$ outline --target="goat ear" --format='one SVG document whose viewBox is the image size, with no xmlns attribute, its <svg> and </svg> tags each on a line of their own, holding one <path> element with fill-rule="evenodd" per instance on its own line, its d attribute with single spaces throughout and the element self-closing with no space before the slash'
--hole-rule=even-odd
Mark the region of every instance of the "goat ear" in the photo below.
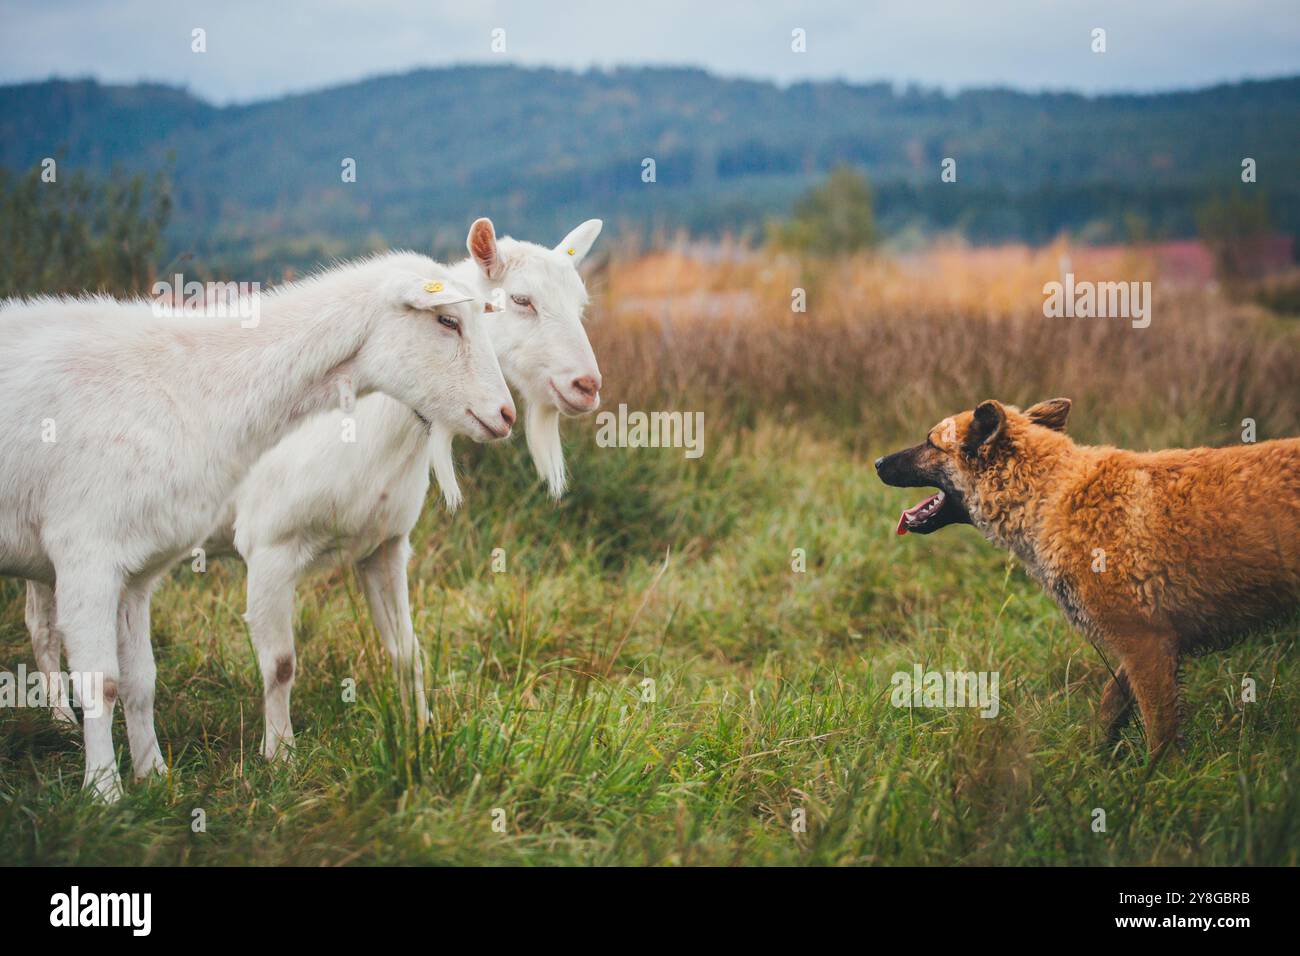
<svg viewBox="0 0 1300 956">
<path fill-rule="evenodd" d="M 473 297 L 462 289 L 444 279 L 428 279 L 413 275 L 403 279 L 401 289 L 401 300 L 409 307 L 425 311 L 429 311 L 438 307 L 471 301 Z"/>
<path fill-rule="evenodd" d="M 966 452 L 972 455 L 984 446 L 992 446 L 1003 432 L 1006 420 L 1005 408 L 995 400 L 988 400 L 978 405 L 974 411 L 964 444 Z"/>
<path fill-rule="evenodd" d="M 1071 400 L 1064 398 L 1057 398 L 1035 404 L 1025 411 L 1025 415 L 1034 423 L 1057 431 L 1064 432 L 1071 407 Z"/>
<path fill-rule="evenodd" d="M 573 229 L 554 249 L 572 258 L 575 268 L 588 253 L 600 233 L 603 226 L 603 221 L 599 219 L 589 219 Z"/>
<path fill-rule="evenodd" d="M 495 230 L 491 220 L 485 217 L 477 219 L 472 225 L 467 238 L 467 250 L 488 279 L 499 279 L 502 273 L 504 264 L 498 248 Z"/>
</svg>

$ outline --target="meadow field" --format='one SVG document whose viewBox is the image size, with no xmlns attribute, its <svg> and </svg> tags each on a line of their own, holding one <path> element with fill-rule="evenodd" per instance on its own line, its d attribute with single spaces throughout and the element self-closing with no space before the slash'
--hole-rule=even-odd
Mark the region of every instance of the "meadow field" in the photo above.
<svg viewBox="0 0 1300 956">
<path fill-rule="evenodd" d="M 449 516 L 432 495 L 413 541 L 412 605 L 427 664 L 433 724 L 421 734 L 401 706 L 386 655 L 347 567 L 303 582 L 295 616 L 300 670 L 293 701 L 298 751 L 285 766 L 261 760 L 261 683 L 244 624 L 243 565 L 214 561 L 203 574 L 178 567 L 154 598 L 153 627 L 159 670 L 157 724 L 171 774 L 129 787 L 121 804 L 105 808 L 83 795 L 80 733 L 61 730 L 44 710 L 0 709 L 0 859 L 11 864 L 1054 864 L 1300 864 L 1300 620 L 1185 664 L 1186 749 L 1152 766 L 1137 722 L 1108 750 L 1093 721 L 1108 666 L 1021 569 L 967 526 L 896 538 L 897 513 L 920 496 L 882 486 L 870 466 L 876 456 L 919 441 L 933 422 L 990 396 L 1020 405 L 1062 395 L 1075 401 L 1069 429 L 1078 440 L 1139 448 L 1240 442 L 1243 418 L 1255 420 L 1259 439 L 1300 434 L 1300 321 L 1220 292 L 1157 284 L 1150 327 L 1134 330 L 1125 319 L 1045 319 L 1041 291 L 1067 255 L 1082 278 L 1095 266 L 1080 251 L 939 249 L 908 259 L 871 256 L 808 263 L 733 248 L 708 258 L 668 251 L 615 259 L 591 280 L 590 334 L 605 377 L 602 408 L 704 412 L 705 454 L 692 461 L 679 449 L 598 448 L 592 418 L 566 423 L 572 489 L 558 505 L 546 498 L 519 437 L 505 446 L 457 446 L 466 506 Z M 999 672 L 1000 712 L 892 706 L 890 675 L 922 670 Z M 33 667 L 19 582 L 0 584 L 0 668 Z M 1095 268 L 1108 279 L 1151 276 L 1138 251 Z M 1244 676 L 1257 682 L 1257 701 L 1242 704 Z M 807 312 L 791 311 L 793 289 L 806 291 Z"/>
</svg>

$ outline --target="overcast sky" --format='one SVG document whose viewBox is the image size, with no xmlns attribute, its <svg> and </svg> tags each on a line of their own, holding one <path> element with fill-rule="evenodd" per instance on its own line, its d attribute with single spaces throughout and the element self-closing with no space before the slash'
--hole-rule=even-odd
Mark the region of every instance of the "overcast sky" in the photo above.
<svg viewBox="0 0 1300 956">
<path fill-rule="evenodd" d="M 988 85 L 1099 91 L 1185 88 L 1226 80 L 1300 73 L 1300 3 L 1294 0 L 858 0 L 807 2 L 716 0 L 464 0 L 458 3 L 438 0 L 115 0 L 0 0 L 0 82 L 90 75 L 110 83 L 153 79 L 185 87 L 214 102 L 247 101 L 425 66 L 480 62 L 583 68 L 619 64 L 690 64 L 724 75 L 788 81 L 805 78 L 910 81 L 951 89 Z M 1090 52 L 1091 30 L 1106 29 L 1107 53 Z M 191 30 L 206 29 L 207 53 L 191 53 Z M 791 53 L 791 30 L 806 30 L 807 53 Z M 506 54 L 491 52 L 492 30 L 505 30 Z"/>
</svg>

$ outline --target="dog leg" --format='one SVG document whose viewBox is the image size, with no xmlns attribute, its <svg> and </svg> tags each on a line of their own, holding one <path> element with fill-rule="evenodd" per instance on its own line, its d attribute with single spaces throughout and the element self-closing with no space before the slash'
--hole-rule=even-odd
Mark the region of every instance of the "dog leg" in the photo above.
<svg viewBox="0 0 1300 956">
<path fill-rule="evenodd" d="M 1179 742 L 1180 707 L 1178 677 L 1179 658 L 1176 635 L 1170 633 L 1148 630 L 1128 635 L 1127 653 L 1123 655 L 1122 664 L 1145 725 L 1149 751 L 1153 760 L 1164 755 L 1170 746 Z"/>
<path fill-rule="evenodd" d="M 1133 711 L 1134 699 L 1125 670 L 1121 665 L 1106 686 L 1102 695 L 1098 713 L 1098 718 L 1102 728 L 1107 746 L 1112 746 L 1118 739 L 1124 727 L 1128 724 Z"/>
</svg>

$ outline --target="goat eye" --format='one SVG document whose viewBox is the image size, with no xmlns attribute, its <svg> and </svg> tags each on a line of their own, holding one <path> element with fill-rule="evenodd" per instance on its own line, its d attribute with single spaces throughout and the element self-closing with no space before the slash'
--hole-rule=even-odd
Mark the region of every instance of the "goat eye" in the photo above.
<svg viewBox="0 0 1300 956">
<path fill-rule="evenodd" d="M 445 315 L 439 315 L 438 318 L 439 323 L 448 329 L 459 332 L 460 328 L 460 324 L 455 318 Z"/>
<path fill-rule="evenodd" d="M 530 297 L 523 295 L 512 295 L 511 298 L 516 305 L 522 308 L 529 308 L 533 305 Z"/>
</svg>

